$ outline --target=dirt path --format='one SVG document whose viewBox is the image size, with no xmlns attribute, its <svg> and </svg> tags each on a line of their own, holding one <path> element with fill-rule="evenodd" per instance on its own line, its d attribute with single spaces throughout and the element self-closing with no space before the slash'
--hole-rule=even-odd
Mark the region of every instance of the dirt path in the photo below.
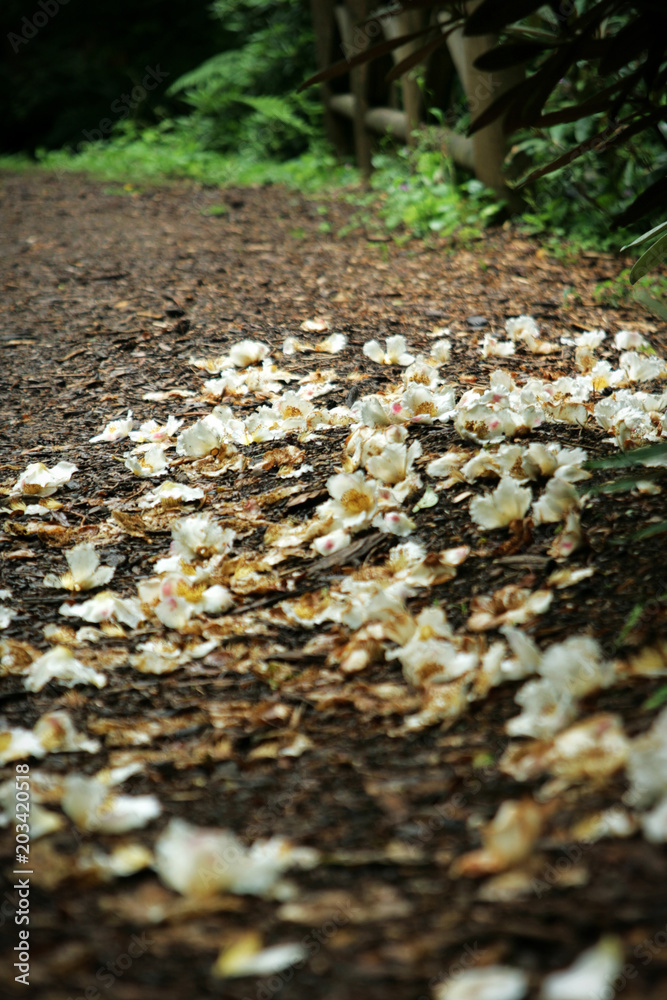
<svg viewBox="0 0 667 1000">
<path fill-rule="evenodd" d="M 402 370 L 373 364 L 361 351 L 368 339 L 403 334 L 413 352 L 429 352 L 434 327 L 448 327 L 452 350 L 440 373 L 459 396 L 502 368 L 518 382 L 576 373 L 572 349 L 481 358 L 483 334 L 502 332 L 506 318 L 532 314 L 550 343 L 596 328 L 639 331 L 666 357 L 666 332 L 647 312 L 599 308 L 592 289 L 617 273 L 616 261 L 587 255 L 576 268 L 550 260 L 535 243 L 500 232 L 464 249 L 369 242 L 359 232 L 338 240 L 322 232 L 324 220 L 336 231 L 347 218 L 346 207 L 274 188 L 225 192 L 179 187 L 139 192 L 39 174 L 0 177 L 1 482 L 6 494 L 0 529 L 0 586 L 16 615 L 0 633 L 0 728 L 31 727 L 48 712 L 66 709 L 77 732 L 101 742 L 97 752 L 54 752 L 29 761 L 33 795 L 58 817 L 57 830 L 31 840 L 30 994 L 44 1000 L 158 1000 L 214 997 L 349 1000 L 415 1000 L 456 979 L 459 970 L 501 964 L 527 971 L 529 998 L 537 998 L 545 973 L 568 965 L 605 933 L 619 938 L 628 970 L 617 989 L 625 1000 L 658 1000 L 667 994 L 667 906 L 665 847 L 634 835 L 586 841 L 571 834 L 577 823 L 621 804 L 628 784 L 623 768 L 598 768 L 544 797 L 545 771 L 520 780 L 498 766 L 510 743 L 504 723 L 517 713 L 517 681 L 492 687 L 455 719 L 405 726 L 427 703 L 369 632 L 360 643 L 370 660 L 359 672 L 344 659 L 350 629 L 329 621 L 314 630 L 287 620 L 278 602 L 299 594 L 328 595 L 352 570 L 380 576 L 391 548 L 407 539 L 366 528 L 339 560 L 296 548 L 272 567 L 260 562 L 272 527 L 292 518 L 296 530 L 328 499 L 326 481 L 340 469 L 348 428 L 342 423 L 319 434 L 237 446 L 241 458 L 216 450 L 217 469 L 180 458 L 168 478 L 208 490 L 198 505 L 237 534 L 230 615 L 195 615 L 178 632 L 183 642 L 213 644 L 207 653 L 159 676 L 129 665 L 128 655 L 161 634 L 159 621 L 74 637 L 83 622 L 58 613 L 63 601 L 90 597 L 42 587 L 43 574 L 65 571 L 64 550 L 96 540 L 103 564 L 115 567 L 112 590 L 129 599 L 169 548 L 174 509 L 141 508 L 139 503 L 162 479 L 135 477 L 122 462 L 129 442 L 90 444 L 107 422 L 132 410 L 136 422 L 183 418 L 182 430 L 210 413 L 216 401 L 201 394 L 206 374 L 191 359 L 215 358 L 246 337 L 270 345 L 274 362 L 300 380 L 317 369 L 333 384 L 318 401 L 331 412 L 358 395 L 389 392 Z M 598 496 L 582 513 L 585 541 L 575 563 L 595 573 L 552 593 L 550 608 L 525 627 L 541 648 L 582 633 L 596 638 L 606 658 L 625 658 L 658 642 L 665 606 L 664 535 L 633 541 L 638 529 L 664 518 L 664 491 Z M 470 520 L 469 499 L 496 485 L 487 480 L 439 494 L 439 504 L 412 512 L 423 488 L 404 507 L 417 524 L 412 536 L 432 553 L 458 546 L 470 551 L 454 577 L 408 595 L 410 613 L 441 602 L 453 631 L 463 636 L 475 599 L 510 585 L 538 591 L 557 567 L 549 553 L 553 524 L 484 533 Z M 199 826 L 231 829 L 245 845 L 276 835 L 321 852 L 317 864 L 290 871 L 284 899 L 222 892 L 202 898 L 172 891 L 135 857 L 154 850 L 157 836 L 174 816 Z M 160 817 L 125 835 L 84 829 L 59 810 L 63 777 L 133 764 L 121 792 L 158 798 Z M 516 866 L 524 888 L 461 875 L 453 862 L 480 845 L 480 830 L 505 800 L 540 802 L 539 834 Z M 663 705 L 664 666 L 649 676 L 622 675 L 609 688 L 582 696 L 579 715 L 616 714 L 630 740 L 647 731 Z M 210 972 L 219 952 L 254 932 L 265 946 L 300 941 L 306 958 L 264 978 L 217 978 Z M 34 658 L 59 642 L 107 677 L 106 686 L 25 688 L 24 676 Z M 31 517 L 9 492 L 27 464 L 76 463 L 77 473 L 52 495 L 58 504 Z M 0 927 L 0 977 L 11 995 L 27 995 L 15 978 L 14 830 L 0 830 L 0 858 L 7 881 Z M 341 354 L 281 353 L 285 337 L 317 341 L 326 334 L 299 329 L 316 316 L 349 341 Z M 423 450 L 416 466 L 426 488 L 425 464 L 460 443 L 450 423 L 432 423 L 410 431 Z M 558 442 L 596 456 L 611 451 L 606 433 L 590 421 L 583 427 L 558 424 Z M 114 851 L 120 842 L 134 845 L 127 878 L 96 861 L 92 850 Z M 243 420 L 272 399 L 270 390 L 223 398 Z M 0 781 L 14 780 L 17 756 L 0 769 Z M 293 450 L 256 466 L 263 453 L 288 446 Z M 531 433 L 530 441 L 554 440 L 547 425 Z"/>
</svg>

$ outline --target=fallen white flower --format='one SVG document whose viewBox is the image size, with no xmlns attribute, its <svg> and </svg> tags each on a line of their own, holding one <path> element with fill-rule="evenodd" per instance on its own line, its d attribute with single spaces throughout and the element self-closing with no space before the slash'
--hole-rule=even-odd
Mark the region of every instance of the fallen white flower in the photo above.
<svg viewBox="0 0 667 1000">
<path fill-rule="evenodd" d="M 586 1000 L 614 995 L 613 985 L 622 968 L 624 959 L 624 950 L 620 939 L 610 936 L 603 938 L 594 946 L 583 952 L 570 967 L 563 971 L 550 974 L 544 980 L 538 1000 Z"/>
<path fill-rule="evenodd" d="M 666 368 L 665 361 L 661 358 L 643 355 L 632 350 L 621 354 L 619 360 L 620 366 L 630 381 L 648 381 L 665 375 Z"/>
<path fill-rule="evenodd" d="M 305 946 L 299 943 L 285 943 L 262 949 L 259 934 L 251 931 L 244 935 L 238 942 L 223 950 L 213 966 L 212 973 L 216 978 L 253 977 L 263 977 L 272 976 L 307 958 L 308 952 Z"/>
<path fill-rule="evenodd" d="M 667 842 L 667 794 L 658 804 L 654 809 L 642 816 L 641 820 L 642 828 L 645 838 L 652 843 L 663 843 Z"/>
<path fill-rule="evenodd" d="M 548 477 L 555 476 L 570 482 L 574 482 L 590 478 L 590 473 L 580 467 L 588 458 L 587 452 L 580 448 L 572 449 L 564 448 L 557 443 L 543 444 L 535 442 L 528 447 L 523 456 L 522 465 L 525 474 L 532 479 L 542 476 Z"/>
<path fill-rule="evenodd" d="M 243 368 L 261 362 L 269 355 L 270 349 L 266 344 L 256 341 L 247 339 L 232 345 L 228 355 L 234 367 Z"/>
<path fill-rule="evenodd" d="M 481 476 L 495 475 L 499 478 L 509 476 L 522 480 L 524 470 L 521 463 L 524 453 L 523 449 L 519 446 L 506 444 L 499 447 L 495 452 L 482 449 L 462 466 L 461 473 L 468 482 L 472 482 Z"/>
<path fill-rule="evenodd" d="M 218 584 L 207 588 L 200 582 L 177 573 L 168 573 L 161 579 L 152 578 L 142 582 L 139 587 L 140 598 L 146 603 L 151 603 L 157 599 L 158 603 L 154 609 L 156 616 L 167 626 L 174 629 L 182 629 L 194 614 L 218 614 L 232 606 L 233 600 L 228 589 Z"/>
<path fill-rule="evenodd" d="M 505 323 L 505 329 L 508 336 L 511 340 L 516 340 L 523 341 L 528 335 L 538 339 L 540 331 L 537 324 L 533 317 L 525 315 L 507 319 Z"/>
<path fill-rule="evenodd" d="M 8 628 L 14 618 L 18 615 L 17 611 L 4 605 L 0 605 L 0 631 Z"/>
<path fill-rule="evenodd" d="M 366 468 L 370 475 L 388 485 L 395 485 L 404 481 L 412 469 L 414 462 L 422 453 L 422 448 L 420 442 L 416 441 L 408 447 L 404 444 L 388 444 L 380 454 L 371 456 L 366 463 Z"/>
<path fill-rule="evenodd" d="M 104 674 L 98 672 L 91 667 L 86 666 L 76 659 L 71 650 L 63 646 L 56 646 L 33 661 L 24 676 L 24 687 L 31 692 L 41 691 L 45 685 L 51 681 L 56 681 L 67 687 L 72 687 L 78 684 L 91 684 L 99 688 L 106 686 L 106 678 Z"/>
<path fill-rule="evenodd" d="M 319 333 L 326 332 L 329 328 L 329 323 L 323 319 L 307 319 L 301 323 L 300 328 L 303 332 L 314 333 Z"/>
<path fill-rule="evenodd" d="M 447 978 L 444 983 L 435 985 L 433 994 L 434 1000 L 522 1000 L 528 991 L 529 981 L 528 975 L 523 971 L 509 967 L 492 965 L 476 969 L 465 969 L 455 977 Z"/>
<path fill-rule="evenodd" d="M 378 514 L 374 517 L 372 522 L 373 526 L 378 528 L 381 532 L 393 534 L 399 537 L 405 537 L 416 529 L 416 523 L 403 512 L 391 511 L 383 514 Z"/>
<path fill-rule="evenodd" d="M 173 539 L 172 550 L 187 562 L 191 562 L 195 559 L 208 559 L 217 554 L 226 555 L 231 547 L 236 537 L 236 533 L 231 529 L 223 529 L 206 514 L 197 514 L 180 519 L 172 524 L 171 530 Z"/>
<path fill-rule="evenodd" d="M 562 560 L 569 557 L 573 552 L 580 548 L 583 542 L 583 533 L 581 527 L 580 514 L 576 511 L 572 510 L 566 515 L 564 524 L 561 533 L 557 535 L 548 550 L 549 555 L 558 560 Z"/>
<path fill-rule="evenodd" d="M 13 487 L 10 495 L 36 495 L 44 497 L 52 495 L 60 486 L 69 481 L 72 475 L 79 468 L 74 464 L 66 461 L 62 461 L 50 469 L 44 464 L 40 462 L 30 464 L 21 475 Z"/>
<path fill-rule="evenodd" d="M 105 442 L 114 442 L 128 436 L 133 427 L 134 421 L 132 417 L 132 410 L 128 410 L 127 417 L 114 420 L 108 423 L 101 433 L 89 439 L 90 443 Z"/>
<path fill-rule="evenodd" d="M 576 703 L 567 689 L 556 687 L 546 677 L 538 680 L 527 681 L 515 696 L 515 701 L 524 708 L 522 713 L 508 720 L 505 727 L 508 734 L 513 736 L 524 735 L 546 738 L 554 735 L 573 721 L 576 714 Z"/>
<path fill-rule="evenodd" d="M 153 795 L 144 795 L 134 796 L 118 794 L 112 791 L 111 784 L 114 779 L 105 781 L 99 776 L 68 775 L 65 779 L 61 807 L 80 830 L 110 834 L 121 834 L 134 829 L 142 828 L 160 815 L 162 808 L 157 798 Z"/>
<path fill-rule="evenodd" d="M 163 639 L 155 639 L 137 645 L 137 653 L 130 655 L 129 659 L 132 666 L 140 672 L 159 675 L 172 672 L 190 661 L 204 657 L 218 645 L 218 640 L 212 640 L 192 644 L 181 649 Z"/>
<path fill-rule="evenodd" d="M 663 709 L 654 721 L 650 729 L 633 740 L 627 765 L 627 772 L 630 785 L 630 789 L 625 798 L 629 805 L 645 808 L 667 795 L 667 709 Z"/>
<path fill-rule="evenodd" d="M 387 659 L 398 658 L 401 663 L 406 680 L 414 686 L 421 686 L 444 683 L 462 676 L 475 668 L 479 661 L 477 652 L 466 653 L 459 650 L 449 641 L 430 637 L 422 638 L 423 633 L 428 633 L 428 628 L 420 628 L 406 645 L 386 654 Z"/>
<path fill-rule="evenodd" d="M 340 528 L 344 530 L 359 529 L 369 522 L 377 509 L 377 485 L 374 480 L 367 480 L 363 472 L 360 470 L 350 474 L 341 473 L 329 478 L 326 483 L 327 489 L 332 499 L 323 503 L 317 508 L 318 514 L 325 521 L 331 518 L 333 522 L 332 529 Z"/>
<path fill-rule="evenodd" d="M 145 494 L 138 502 L 139 508 L 155 507 L 162 503 L 172 505 L 182 502 L 192 502 L 205 496 L 204 490 L 199 487 L 191 487 L 173 482 L 167 481 Z"/>
<path fill-rule="evenodd" d="M 504 341 L 499 340 L 491 334 L 486 334 L 483 339 L 481 345 L 481 355 L 483 358 L 495 356 L 500 357 L 507 357 L 515 354 L 515 345 L 512 340 Z"/>
<path fill-rule="evenodd" d="M 471 501 L 470 512 L 473 521 L 480 526 L 488 530 L 494 530 L 508 525 L 513 521 L 524 517 L 530 505 L 532 498 L 532 493 L 529 487 L 521 487 L 511 477 L 503 477 L 494 491 Z"/>
<path fill-rule="evenodd" d="M 397 335 L 386 338 L 386 351 L 383 351 L 377 340 L 372 340 L 365 343 L 363 347 L 363 354 L 378 364 L 389 365 L 396 364 L 405 367 L 411 364 L 415 360 L 414 356 L 408 353 L 406 341 L 403 336 Z"/>
<path fill-rule="evenodd" d="M 640 333 L 627 330 L 621 330 L 616 333 L 614 340 L 614 347 L 618 350 L 633 350 L 645 348 L 650 346 L 648 341 Z"/>
<path fill-rule="evenodd" d="M 335 354 L 340 353 L 347 345 L 347 337 L 339 333 L 334 333 L 327 338 L 319 342 L 315 346 L 315 351 L 324 353 Z"/>
<path fill-rule="evenodd" d="M 446 422 L 455 414 L 455 395 L 452 389 L 442 387 L 435 391 L 425 386 L 411 383 L 401 399 L 402 411 L 395 411 L 397 416 L 415 423 L 424 423 L 431 424 L 435 421 Z"/>
<path fill-rule="evenodd" d="M 470 453 L 468 452 L 452 449 L 447 452 L 438 458 L 431 461 L 426 468 L 426 474 L 431 477 L 447 477 L 451 476 L 453 471 L 458 470 L 469 458 Z"/>
<path fill-rule="evenodd" d="M 68 711 L 58 710 L 42 715 L 35 724 L 32 730 L 18 728 L 0 731 L 0 764 L 33 756 L 39 758 L 49 753 L 80 752 L 96 753 L 100 748 L 99 741 L 87 737 L 76 730 Z"/>
<path fill-rule="evenodd" d="M 180 819 L 172 819 L 157 841 L 155 847 L 155 869 L 162 882 L 168 887 L 184 895 L 208 896 L 225 891 L 240 894 L 271 895 L 282 873 L 293 867 L 313 867 L 318 861 L 318 852 L 307 848 L 294 848 L 286 839 L 274 837 L 267 841 L 258 841 L 248 849 L 228 830 L 196 827 Z"/>
<path fill-rule="evenodd" d="M 477 878 L 485 875 L 496 874 L 518 865 L 529 856 L 536 841 L 539 837 L 543 826 L 543 817 L 542 810 L 530 797 L 521 801 L 506 800 L 501 804 L 493 819 L 482 828 L 480 834 L 483 846 L 456 859 L 449 873 L 454 877 L 468 877 Z"/>
<path fill-rule="evenodd" d="M 126 456 L 124 461 L 125 467 L 134 474 L 143 478 L 162 475 L 166 473 L 169 464 L 165 452 L 164 447 L 160 444 L 153 444 L 145 451 L 137 456 L 130 454 Z"/>
<path fill-rule="evenodd" d="M 597 348 L 606 338 L 606 334 L 604 330 L 600 329 L 584 332 L 574 337 L 561 336 L 559 341 L 563 344 L 578 347 L 589 347 L 593 349 Z"/>
<path fill-rule="evenodd" d="M 351 540 L 351 536 L 340 528 L 318 538 L 312 543 L 312 547 L 323 556 L 331 554 L 349 545 Z"/>
<path fill-rule="evenodd" d="M 201 419 L 179 434 L 176 444 L 177 455 L 195 458 L 204 457 L 221 445 L 221 435 L 220 430 L 215 421 L 211 421 L 209 417 Z"/>
<path fill-rule="evenodd" d="M 564 520 L 570 512 L 577 510 L 579 506 L 579 496 L 575 487 L 565 479 L 553 477 L 549 482 L 541 498 L 533 504 L 532 512 L 536 523 L 551 523 Z"/>
<path fill-rule="evenodd" d="M 134 629 L 145 617 L 139 601 L 135 598 L 122 598 L 110 591 L 105 591 L 97 594 L 83 603 L 72 605 L 65 603 L 60 606 L 59 613 L 65 616 L 79 617 L 86 621 L 94 623 L 114 619 Z"/>
<path fill-rule="evenodd" d="M 448 362 L 450 358 L 452 345 L 448 339 L 442 339 L 434 342 L 430 348 L 430 359 L 431 359 L 439 364 L 443 364 Z"/>
<path fill-rule="evenodd" d="M 62 588 L 74 591 L 86 590 L 109 583 L 115 572 L 115 568 L 111 566 L 100 566 L 100 559 L 92 543 L 82 543 L 66 551 L 65 557 L 70 568 L 70 572 L 60 576 L 53 574 L 47 574 L 44 578 L 44 586 L 58 588 Z"/>
<path fill-rule="evenodd" d="M 147 421 L 141 424 L 138 431 L 130 431 L 129 436 L 131 440 L 137 443 L 152 442 L 165 442 L 171 437 L 175 436 L 176 432 L 183 423 L 183 419 L 178 419 L 174 416 L 170 415 L 167 420 L 166 424 L 159 424 L 153 419 Z"/>
</svg>

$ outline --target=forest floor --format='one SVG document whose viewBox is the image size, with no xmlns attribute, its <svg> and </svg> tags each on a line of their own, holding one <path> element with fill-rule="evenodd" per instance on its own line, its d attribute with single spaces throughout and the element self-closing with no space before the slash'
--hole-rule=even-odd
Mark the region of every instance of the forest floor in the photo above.
<svg viewBox="0 0 667 1000">
<path fill-rule="evenodd" d="M 316 405 L 344 406 L 352 389 L 381 395 L 401 379 L 401 368 L 377 365 L 362 354 L 364 342 L 402 333 L 413 353 L 428 354 L 433 328 L 448 327 L 453 352 L 439 370 L 459 396 L 502 368 L 518 382 L 577 374 L 572 352 L 558 338 L 596 329 L 637 331 L 667 357 L 667 328 L 637 306 L 616 309 L 598 304 L 592 291 L 620 269 L 611 255 L 583 254 L 576 265 L 559 262 L 511 230 L 495 230 L 473 244 L 370 241 L 362 231 L 334 237 L 351 210 L 334 199 L 313 200 L 277 187 L 223 191 L 176 185 L 140 191 L 36 173 L 0 177 L 0 487 L 0 589 L 15 615 L 0 633 L 0 729 L 29 728 L 53 710 L 66 710 L 77 732 L 98 741 L 99 749 L 30 757 L 6 752 L 10 737 L 0 734 L 4 809 L 19 761 L 30 778 L 33 811 L 43 802 L 55 827 L 30 841 L 30 990 L 15 982 L 17 844 L 12 823 L 0 831 L 0 856 L 5 884 L 0 921 L 0 972 L 5 996 L 34 995 L 43 1000 L 198 1000 L 218 996 L 240 1000 L 416 1000 L 445 993 L 463 969 L 502 965 L 525 970 L 528 998 L 538 998 L 545 974 L 565 967 L 607 934 L 619 941 L 626 970 L 611 994 L 630 1000 L 659 1000 L 667 995 L 667 855 L 639 833 L 585 838 L 571 832 L 623 803 L 628 784 L 622 765 L 596 767 L 545 791 L 548 767 L 521 780 L 500 764 L 511 743 L 504 726 L 517 712 L 517 680 L 492 687 L 457 716 L 406 725 L 424 706 L 424 690 L 412 688 L 383 643 L 365 639 L 373 654 L 364 669 L 346 669 L 340 650 L 350 636 L 342 625 L 299 626 L 280 610 L 280 601 L 304 593 L 326 594 L 352 573 L 380 573 L 391 547 L 408 540 L 365 528 L 336 560 L 304 547 L 272 565 L 261 561 L 273 526 L 304 523 L 328 496 L 326 482 L 341 466 L 347 427 L 238 447 L 243 460 L 217 470 L 183 457 L 170 468 L 170 480 L 205 489 L 198 503 L 158 509 L 139 505 L 161 479 L 136 477 L 122 462 L 130 442 L 89 443 L 108 423 L 132 410 L 135 422 L 181 417 L 187 427 L 214 409 L 193 359 L 216 357 L 246 337 L 268 344 L 275 364 L 302 380 L 318 370 L 333 384 Z M 528 620 L 525 630 L 541 648 L 579 634 L 594 637 L 608 659 L 625 659 L 660 642 L 667 586 L 664 534 L 637 539 L 640 529 L 664 519 L 664 471 L 662 490 L 596 494 L 581 513 L 585 542 L 571 562 L 594 572 L 562 587 L 547 583 L 557 564 L 549 555 L 553 524 L 486 533 L 470 520 L 468 500 L 496 483 L 464 483 L 413 513 L 420 491 L 403 506 L 417 524 L 412 536 L 432 553 L 467 545 L 469 554 L 452 579 L 414 590 L 406 604 L 413 614 L 437 601 L 461 637 L 476 599 L 510 585 L 551 591 L 549 610 Z M 172 520 L 198 509 L 236 532 L 232 609 L 221 616 L 198 614 L 171 641 L 211 641 L 211 651 L 159 676 L 129 664 L 139 643 L 167 634 L 156 619 L 74 635 L 83 622 L 59 614 L 62 603 L 89 596 L 43 587 L 43 575 L 66 570 L 63 553 L 79 542 L 95 542 L 103 564 L 115 567 L 112 591 L 131 598 L 169 548 Z M 317 863 L 288 871 L 290 887 L 246 895 L 222 890 L 203 896 L 174 892 L 149 867 L 157 838 L 174 816 L 200 827 L 232 830 L 245 846 L 276 835 L 319 852 Z M 65 777 L 128 765 L 123 793 L 159 799 L 161 813 L 142 828 L 118 835 L 60 812 Z M 665 699 L 664 667 L 624 672 L 615 683 L 580 700 L 580 718 L 599 716 L 633 740 L 650 728 Z M 507 800 L 537 803 L 539 830 L 513 864 L 474 877 L 453 862 L 480 845 L 480 830 Z M 57 642 L 106 676 L 105 687 L 48 685 L 31 692 L 23 683 L 33 661 Z M 308 956 L 268 975 L 225 979 L 211 971 L 221 951 L 232 969 L 235 943 L 248 950 L 300 942 Z M 482 358 L 480 340 L 518 315 L 533 315 L 555 353 Z M 26 514 L 12 487 L 30 462 L 78 467 L 38 517 Z M 529 439 L 585 448 L 591 458 L 614 451 L 598 424 L 537 428 Z M 349 342 L 341 354 L 281 353 L 284 338 L 321 339 L 299 328 L 308 319 L 320 319 Z M 415 469 L 461 443 L 450 422 L 411 430 L 423 449 Z M 283 479 L 286 452 L 251 468 L 265 452 L 289 445 L 312 469 Z M 271 393 L 217 399 L 245 419 Z M 128 843 L 127 875 L 107 859 Z M 609 479 L 599 472 L 580 489 Z"/>
</svg>

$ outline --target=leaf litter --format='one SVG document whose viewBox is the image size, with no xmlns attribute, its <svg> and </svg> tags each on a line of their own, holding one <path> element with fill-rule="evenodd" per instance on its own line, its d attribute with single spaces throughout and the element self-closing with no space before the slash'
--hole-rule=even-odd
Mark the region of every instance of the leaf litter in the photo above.
<svg viewBox="0 0 667 1000">
<path fill-rule="evenodd" d="M 597 494 L 586 459 L 661 441 L 667 431 L 665 373 L 653 326 L 588 307 L 576 321 L 529 298 L 512 307 L 501 267 L 486 298 L 466 276 L 470 252 L 451 258 L 457 279 L 438 282 L 436 261 L 395 249 L 405 274 L 398 278 L 377 258 L 355 282 L 339 281 L 343 247 L 361 260 L 376 249 L 346 241 L 271 258 L 274 302 L 259 323 L 247 317 L 258 288 L 244 274 L 233 236 L 222 258 L 237 269 L 232 289 L 200 290 L 218 252 L 201 220 L 202 258 L 172 250 L 160 280 L 192 304 L 186 324 L 143 323 L 159 293 L 145 292 L 146 311 L 105 324 L 103 304 L 72 287 L 87 309 L 67 336 L 86 345 L 64 377 L 74 394 L 82 382 L 90 410 L 76 395 L 64 406 L 72 444 L 14 422 L 2 489 L 1 557 L 8 574 L 0 619 L 2 805 L 8 846 L 13 833 L 9 764 L 30 761 L 36 884 L 61 892 L 74 940 L 86 941 L 91 919 L 117 940 L 119 925 L 160 927 L 144 969 L 166 962 L 161 995 L 179 997 L 190 974 L 206 996 L 216 981 L 279 976 L 282 996 L 323 995 L 340 978 L 349 996 L 520 997 L 586 997 L 609 988 L 638 941 L 622 912 L 608 918 L 601 872 L 626 842 L 644 865 L 635 892 L 639 925 L 651 940 L 664 924 L 665 904 L 650 887 L 667 839 L 666 714 L 640 711 L 667 671 L 667 648 L 659 623 L 665 588 L 651 543 L 627 548 L 628 514 L 616 499 Z M 43 900 L 46 948 L 35 964 L 37 979 L 56 996 L 61 980 L 53 950 L 61 939 Z M 339 283 L 323 310 L 305 296 L 285 297 L 300 267 Z M 93 982 L 100 937 L 66 983 L 77 989 Z M 629 500 L 650 523 L 662 502 L 657 487 Z M 549 858 L 566 848 L 586 855 L 553 880 Z M 423 317 L 436 286 L 448 326 L 432 328 Z M 447 968 L 480 939 L 475 968 L 448 977 Z M 472 334 L 465 318 L 473 306 L 490 315 L 491 331 Z M 405 280 L 411 302 L 367 304 Z M 628 604 L 639 588 L 645 604 L 618 645 Z M 518 237 L 494 236 L 509 261 L 526 252 Z M 300 912 L 310 932 L 296 941 L 288 923 Z M 216 319 L 223 298 L 235 302 L 235 321 Z M 20 400 L 32 377 L 27 368 L 10 387 Z M 647 971 L 646 991 L 662 983 L 659 960 Z M 166 365 L 162 345 L 180 351 L 178 364 Z M 268 193 L 254 192 L 247 226 Z M 625 550 L 634 562 L 629 580 L 618 561 Z M 152 194 L 160 213 L 176 195 Z M 116 225 L 135 208 L 114 204 Z M 96 591 L 79 603 L 61 592 Z M 132 350 L 120 374 L 116 352 Z M 329 334 L 314 345 L 297 334 Z M 331 354 L 330 371 L 311 366 Z"/>
</svg>

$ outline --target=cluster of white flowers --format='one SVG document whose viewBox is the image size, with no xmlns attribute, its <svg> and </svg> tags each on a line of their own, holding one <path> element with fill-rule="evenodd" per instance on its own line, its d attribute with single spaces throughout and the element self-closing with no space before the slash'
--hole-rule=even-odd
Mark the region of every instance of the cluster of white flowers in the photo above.
<svg viewBox="0 0 667 1000">
<path fill-rule="evenodd" d="M 138 588 L 140 600 L 145 607 L 150 609 L 163 624 L 172 629 L 182 629 L 194 614 L 218 615 L 232 607 L 233 599 L 228 588 L 210 580 L 233 545 L 236 535 L 232 529 L 224 529 L 206 515 L 194 515 L 174 521 L 171 528 L 172 540 L 169 556 L 158 560 L 155 567 L 159 575 L 142 580 Z"/>
<path fill-rule="evenodd" d="M 280 476 L 301 476 L 311 470 L 301 446 L 334 428 L 346 428 L 339 462 L 326 481 L 328 496 L 307 519 L 269 526 L 265 538 L 266 555 L 246 568 L 252 580 L 304 546 L 324 560 L 355 545 L 354 536 L 371 528 L 397 538 L 384 563 L 350 569 L 324 589 L 286 599 L 266 614 L 279 624 L 311 628 L 330 621 L 341 641 L 327 656 L 346 675 L 365 669 L 376 657 L 397 663 L 419 710 L 405 719 L 403 732 L 453 719 L 505 681 L 527 680 L 515 696 L 521 712 L 507 722 L 507 734 L 553 741 L 554 773 L 583 734 L 574 732 L 581 698 L 614 682 L 619 666 L 606 660 L 594 639 L 579 635 L 541 650 L 517 626 L 547 611 L 556 586 L 571 586 L 592 570 L 562 567 L 538 591 L 515 585 L 474 599 L 466 626 L 455 632 L 439 606 L 411 614 L 405 602 L 454 576 L 470 553 L 464 545 L 430 554 L 415 538 L 418 511 L 443 503 L 451 486 L 463 484 L 472 521 L 484 530 L 496 531 L 530 516 L 535 523 L 562 526 L 547 552 L 563 561 L 582 545 L 580 484 L 589 477 L 584 449 L 528 439 L 539 428 L 595 423 L 624 448 L 667 436 L 667 392 L 646 392 L 637 385 L 666 377 L 667 368 L 638 333 L 618 331 L 609 350 L 604 331 L 588 331 L 555 344 L 542 338 L 534 319 L 522 315 L 505 323 L 506 340 L 488 334 L 480 344 L 484 357 L 573 351 L 576 374 L 550 379 L 530 377 L 520 386 L 508 371 L 493 371 L 488 384 L 461 391 L 444 380 L 440 369 L 452 357 L 448 330 L 433 331 L 431 350 L 419 355 L 400 335 L 364 344 L 363 354 L 377 365 L 395 366 L 395 384 L 345 405 L 327 407 L 321 400 L 338 389 L 336 372 L 319 370 L 300 377 L 277 367 L 267 344 L 248 339 L 232 345 L 225 356 L 192 362 L 211 377 L 204 382 L 204 397 L 212 410 L 188 426 L 172 415 L 163 424 L 149 419 L 136 428 L 131 410 L 90 440 L 114 443 L 128 438 L 134 447 L 123 456 L 125 467 L 140 478 L 166 477 L 158 486 L 144 491 L 136 506 L 149 518 L 168 518 L 171 507 L 180 511 L 171 523 L 171 546 L 131 598 L 103 590 L 79 604 L 63 603 L 59 613 L 116 630 L 160 623 L 175 633 L 150 636 L 128 658 L 134 669 L 160 675 L 207 654 L 218 644 L 197 621 L 233 609 L 235 586 L 237 532 L 216 518 L 215 484 L 203 489 L 199 480 L 248 470 L 247 446 L 296 437 L 299 443 L 273 448 L 249 469 L 255 476 L 278 466 Z M 182 892 L 208 891 L 195 883 L 204 857 L 230 849 L 238 854 L 235 871 L 214 872 L 210 886 L 241 892 L 271 892 L 279 874 L 296 859 L 281 841 L 243 851 L 225 831 L 203 831 L 171 824 L 158 844 L 156 867 L 166 884 Z M 659 775 L 667 771 L 667 712 L 644 737 L 616 740 L 626 748 L 630 795 L 648 839 L 667 840 L 667 784 Z M 147 797 L 117 796 L 112 786 L 124 778 L 75 776 L 67 785 L 62 807 L 82 829 L 117 833 L 148 822 L 159 814 L 159 804 Z M 39 692 L 47 682 L 104 686 L 107 677 L 59 644 L 24 669 L 26 688 Z M 70 572 L 45 577 L 45 585 L 79 592 L 109 585 L 115 568 L 101 565 L 97 550 L 87 541 L 64 552 Z M 10 492 L 10 500 L 25 507 L 23 496 L 48 497 L 67 482 L 77 467 L 64 461 L 51 470 L 39 463 L 27 467 Z M 3 744 L 6 760 L 47 747 L 46 722 L 41 729 L 12 731 Z M 524 995 L 524 975 L 492 967 L 481 976 L 495 997 Z M 348 345 L 343 334 L 331 333 L 315 345 L 289 336 L 282 350 L 336 354 Z M 422 458 L 428 428 L 446 426 L 459 439 L 436 457 Z M 63 722 L 59 749 L 89 749 L 91 743 Z M 505 834 L 505 812 L 487 830 L 486 852 Z M 329 333 L 328 321 L 315 319 L 301 325 L 304 334 Z M 165 479 L 175 463 L 193 485 Z M 207 506 L 209 511 L 182 517 L 183 504 Z M 563 983 L 555 978 L 543 996 L 556 998 Z M 93 640 L 93 629 L 79 629 L 77 641 Z M 5 607 L 0 627 L 16 613 Z M 491 629 L 499 629 L 503 638 L 487 639 Z M 537 819 L 526 843 L 536 837 Z"/>
</svg>

